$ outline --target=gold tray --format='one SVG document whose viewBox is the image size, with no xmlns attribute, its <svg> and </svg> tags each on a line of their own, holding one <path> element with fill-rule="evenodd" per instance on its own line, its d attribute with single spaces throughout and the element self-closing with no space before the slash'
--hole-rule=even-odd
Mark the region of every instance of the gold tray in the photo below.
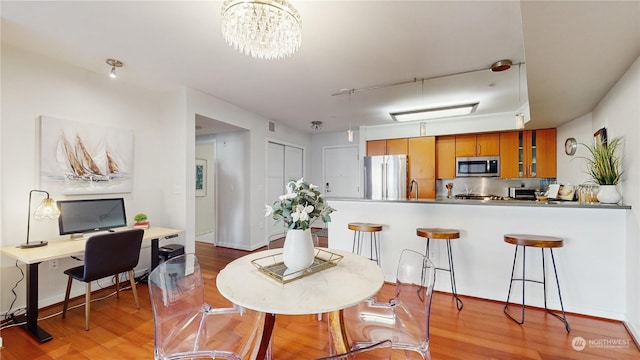
<svg viewBox="0 0 640 360">
<path fill-rule="evenodd" d="M 258 270 L 258 271 L 283 284 L 285 284 L 336 266 L 339 261 L 342 260 L 343 256 L 317 247 L 313 263 L 308 268 L 293 272 L 287 272 L 287 268 L 284 264 L 283 258 L 283 254 L 279 253 L 272 255 L 252 260 L 251 262 Z"/>
</svg>

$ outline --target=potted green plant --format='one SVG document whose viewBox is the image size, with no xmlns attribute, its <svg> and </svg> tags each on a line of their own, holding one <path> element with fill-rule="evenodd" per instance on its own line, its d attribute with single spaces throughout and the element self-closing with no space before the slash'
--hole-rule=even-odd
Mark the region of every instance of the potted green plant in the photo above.
<svg viewBox="0 0 640 360">
<path fill-rule="evenodd" d="M 594 182 L 600 185 L 597 197 L 599 202 L 604 203 L 617 203 L 621 200 L 621 196 L 616 188 L 622 177 L 621 165 L 622 161 L 619 152 L 622 141 L 622 137 L 617 137 L 606 143 L 599 142 L 593 145 L 584 145 L 589 152 L 590 157 L 585 157 L 588 167 L 588 173 Z"/>
<path fill-rule="evenodd" d="M 139 213 L 134 216 L 134 222 L 135 220 L 133 227 L 135 228 L 139 228 L 148 229 L 150 226 L 147 215 L 144 213 Z"/>
</svg>

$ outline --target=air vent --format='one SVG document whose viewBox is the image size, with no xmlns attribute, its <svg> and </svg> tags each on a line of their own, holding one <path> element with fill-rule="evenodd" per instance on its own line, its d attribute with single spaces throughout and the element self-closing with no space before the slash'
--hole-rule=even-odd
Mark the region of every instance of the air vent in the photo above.
<svg viewBox="0 0 640 360">
<path fill-rule="evenodd" d="M 269 121 L 269 131 L 271 132 L 275 132 L 275 123 L 271 121 Z"/>
</svg>

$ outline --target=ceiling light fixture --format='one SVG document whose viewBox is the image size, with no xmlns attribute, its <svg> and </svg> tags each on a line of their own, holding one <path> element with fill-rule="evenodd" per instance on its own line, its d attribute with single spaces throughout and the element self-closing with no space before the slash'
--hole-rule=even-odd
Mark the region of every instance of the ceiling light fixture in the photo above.
<svg viewBox="0 0 640 360">
<path fill-rule="evenodd" d="M 302 22 L 299 13 L 287 0 L 228 0 L 223 3 L 222 10 L 222 33 L 226 42 L 240 52 L 258 59 L 277 59 L 290 56 L 298 50 L 301 45 Z"/>
<path fill-rule="evenodd" d="M 322 121 L 311 121 L 311 129 L 316 130 L 320 130 L 322 126 Z"/>
<path fill-rule="evenodd" d="M 520 62 L 514 64 L 511 60 L 500 60 L 491 65 L 490 67 L 486 68 L 471 70 L 430 77 L 418 78 L 414 78 L 411 80 L 375 85 L 363 88 L 352 88 L 350 91 L 354 93 L 376 90 L 385 88 L 415 83 L 439 79 L 483 71 L 490 70 L 493 72 L 498 72 L 508 70 L 514 65 L 521 65 L 526 63 Z M 347 94 L 347 90 L 343 89 L 338 92 L 332 94 L 332 96 L 338 96 Z"/>
<path fill-rule="evenodd" d="M 513 64 L 511 60 L 505 59 L 506 60 L 502 60 L 498 61 L 491 65 L 490 70 L 493 72 L 500 72 L 505 71 L 510 69 Z"/>
<path fill-rule="evenodd" d="M 519 111 L 516 115 L 516 129 L 520 130 L 525 128 L 525 118 L 523 113 Z M 521 74 L 520 69 L 521 71 L 521 66 L 522 65 L 518 64 L 518 101 L 517 108 L 519 109 L 521 105 Z"/>
<path fill-rule="evenodd" d="M 465 104 L 450 106 L 425 109 L 407 111 L 390 113 L 391 117 L 396 121 L 401 122 L 436 119 L 450 117 L 466 115 L 473 113 L 476 109 L 479 103 L 472 103 L 470 104 Z"/>
<path fill-rule="evenodd" d="M 121 61 L 114 59 L 108 59 L 107 58 L 106 63 L 112 67 L 110 73 L 110 78 L 114 78 L 115 79 L 117 77 L 116 72 L 116 68 L 118 68 L 123 67 L 123 63 Z"/>
<path fill-rule="evenodd" d="M 524 115 L 523 113 L 520 113 L 516 114 L 516 129 L 524 129 L 525 127 L 525 120 Z"/>
</svg>

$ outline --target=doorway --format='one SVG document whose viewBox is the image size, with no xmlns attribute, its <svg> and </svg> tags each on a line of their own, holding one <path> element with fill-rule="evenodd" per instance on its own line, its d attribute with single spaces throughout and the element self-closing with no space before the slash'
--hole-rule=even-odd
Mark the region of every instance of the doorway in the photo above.
<svg viewBox="0 0 640 360">
<path fill-rule="evenodd" d="M 201 164 L 206 172 L 202 186 L 204 191 L 197 191 L 195 202 L 195 237 L 197 241 L 232 247 L 242 248 L 242 244 L 236 244 L 229 239 L 228 233 L 239 233 L 237 228 L 230 229 L 224 228 L 236 225 L 227 221 L 229 211 L 221 215 L 218 207 L 229 208 L 228 204 L 239 204 L 243 186 L 240 180 L 246 178 L 247 169 L 243 166 L 238 166 L 242 159 L 243 149 L 248 148 L 248 130 L 197 114 L 196 113 L 195 126 L 195 148 L 196 165 Z M 219 191 L 219 184 L 223 184 L 227 187 Z M 242 213 L 245 209 L 235 209 L 234 211 Z M 237 191 L 232 191 L 227 188 L 232 188 Z M 219 227 L 219 222 L 224 225 Z"/>
</svg>

